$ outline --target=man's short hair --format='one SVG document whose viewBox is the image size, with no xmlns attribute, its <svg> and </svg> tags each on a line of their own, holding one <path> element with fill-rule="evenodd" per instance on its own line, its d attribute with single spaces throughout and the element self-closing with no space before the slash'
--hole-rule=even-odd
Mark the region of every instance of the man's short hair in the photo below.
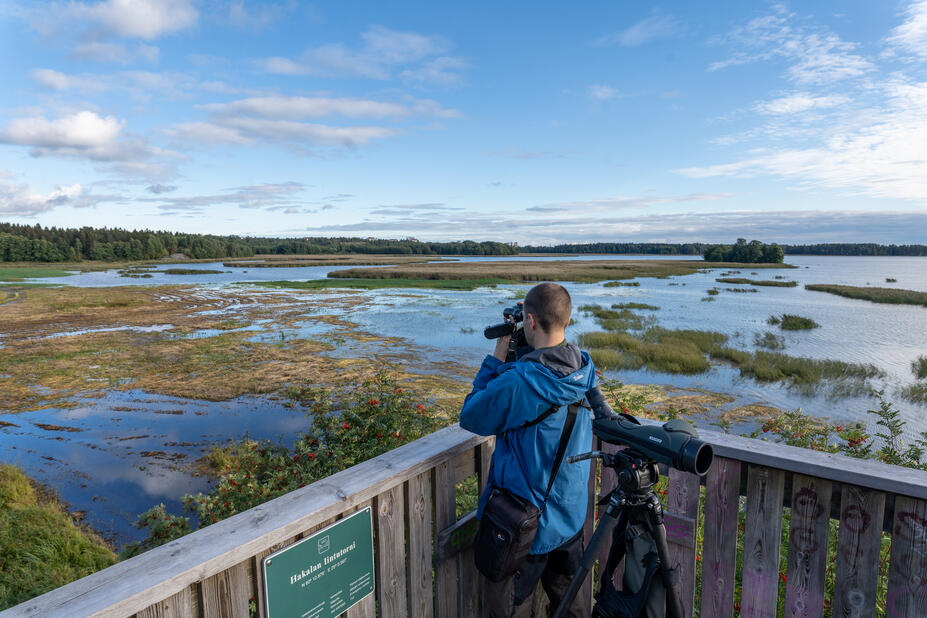
<svg viewBox="0 0 927 618">
<path fill-rule="evenodd" d="M 542 283 L 533 287 L 527 294 L 524 301 L 524 313 L 535 315 L 541 328 L 546 334 L 557 328 L 566 328 L 570 323 L 572 305 L 570 295 L 564 287 L 555 283 Z"/>
</svg>

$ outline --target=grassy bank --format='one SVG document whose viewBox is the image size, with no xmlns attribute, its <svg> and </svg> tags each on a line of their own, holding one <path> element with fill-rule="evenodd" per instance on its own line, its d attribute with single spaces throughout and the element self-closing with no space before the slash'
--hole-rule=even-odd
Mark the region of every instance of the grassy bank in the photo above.
<svg viewBox="0 0 927 618">
<path fill-rule="evenodd" d="M 395 279 L 325 279 L 305 281 L 287 281 L 251 282 L 245 284 L 261 287 L 308 290 L 339 289 L 359 289 L 364 290 L 394 288 L 416 288 L 450 290 L 470 291 L 480 287 L 493 287 L 499 284 L 512 284 L 509 280 L 488 278 L 480 279 L 415 279 L 397 278 Z"/>
<path fill-rule="evenodd" d="M 722 283 L 772 287 L 796 287 L 798 283 L 794 281 L 778 280 L 759 280 L 736 277 L 723 277 L 719 278 L 716 278 L 716 282 Z M 755 267 L 757 265 L 751 265 L 751 267 Z"/>
<path fill-rule="evenodd" d="M 877 303 L 892 304 L 905 304 L 927 306 L 927 292 L 891 288 L 850 286 L 826 284 L 809 284 L 804 286 L 807 290 L 823 292 L 854 299 L 859 299 Z"/>
<path fill-rule="evenodd" d="M 70 276 L 74 274 L 60 268 L 48 267 L 23 266 L 11 267 L 6 265 L 0 268 L 0 281 L 18 283 L 26 279 L 45 278 L 53 278 Z"/>
<path fill-rule="evenodd" d="M 219 274 L 223 274 L 225 271 L 210 269 L 194 269 L 172 268 L 161 271 L 163 274 L 172 275 L 200 275 Z"/>
<path fill-rule="evenodd" d="M 16 466 L 0 465 L 0 571 L 0 610 L 4 609 L 107 567 L 115 562 L 114 552 L 96 535 L 75 525 L 59 503 L 39 489 Z"/>
<path fill-rule="evenodd" d="M 766 322 L 771 325 L 779 325 L 782 330 L 808 330 L 820 327 L 820 325 L 813 320 L 805 317 L 792 314 L 783 314 L 780 316 L 770 316 Z"/>
<path fill-rule="evenodd" d="M 512 260 L 503 262 L 470 262 L 464 263 L 438 262 L 425 265 L 407 264 L 391 267 L 371 269 L 359 268 L 334 271 L 328 276 L 335 278 L 384 279 L 415 279 L 462 280 L 501 279 L 512 282 L 559 281 L 590 282 L 630 279 L 637 277 L 663 277 L 688 275 L 707 268 L 728 268 L 731 264 L 718 264 L 692 260 L 601 260 L 534 262 Z"/>
</svg>

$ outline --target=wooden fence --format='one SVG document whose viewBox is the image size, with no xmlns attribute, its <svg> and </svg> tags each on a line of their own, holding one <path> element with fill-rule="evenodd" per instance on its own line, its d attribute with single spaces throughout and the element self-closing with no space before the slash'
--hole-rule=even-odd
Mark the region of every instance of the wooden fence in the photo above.
<svg viewBox="0 0 927 618">
<path fill-rule="evenodd" d="M 777 616 L 777 596 L 784 587 L 786 617 L 821 616 L 824 611 L 826 561 L 835 559 L 832 616 L 874 616 L 876 611 L 880 548 L 885 531 L 892 539 L 884 612 L 890 617 L 927 617 L 927 473 L 702 430 L 701 436 L 715 447 L 716 461 L 704 480 L 670 469 L 666 524 L 672 559 L 679 569 L 687 616 L 756 616 Z M 345 614 L 349 617 L 468 617 L 481 615 L 480 579 L 474 568 L 470 543 L 476 525 L 472 514 L 456 518 L 457 483 L 474 476 L 483 488 L 493 442 L 453 426 L 0 613 L 0 617 L 19 616 L 136 616 L 140 618 L 249 617 L 251 605 L 264 616 L 260 568 L 261 558 L 359 509 L 373 507 L 377 591 Z M 744 540 L 739 607 L 735 608 L 738 538 Z M 828 555 L 831 520 L 840 521 L 835 553 Z M 781 538 L 788 538 L 784 579 L 780 574 Z M 613 474 L 607 470 L 602 479 L 600 495 L 614 487 Z M 787 535 L 783 535 L 783 508 L 791 508 Z M 591 581 L 579 593 L 591 608 Z M 590 507 L 585 538 L 591 536 L 594 510 Z M 703 542 L 697 543 L 699 518 L 704 524 Z M 701 579 L 701 595 L 696 605 L 696 573 Z M 543 610 L 540 594 L 534 604 Z"/>
</svg>

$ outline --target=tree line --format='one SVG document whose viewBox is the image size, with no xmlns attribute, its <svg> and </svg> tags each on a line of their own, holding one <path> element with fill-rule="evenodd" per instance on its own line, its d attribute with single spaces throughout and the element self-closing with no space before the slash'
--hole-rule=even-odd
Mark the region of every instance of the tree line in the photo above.
<svg viewBox="0 0 927 618">
<path fill-rule="evenodd" d="M 711 245 L 704 250 L 703 255 L 704 261 L 717 262 L 756 263 L 782 263 L 784 259 L 784 250 L 777 243 L 765 244 L 758 240 L 753 240 L 748 243 L 745 239 L 739 238 L 734 245 Z"/>
<path fill-rule="evenodd" d="M 214 259 L 250 257 L 256 254 L 288 255 L 292 254 L 361 253 L 411 255 L 511 255 L 517 253 L 513 247 L 505 243 L 464 241 L 439 243 L 417 241 L 413 239 L 395 240 L 353 238 L 313 238 L 291 239 L 190 234 L 161 231 L 83 227 L 79 229 L 21 225 L 0 222 L 0 262 L 75 262 L 85 260 L 114 261 L 130 261 L 159 259 L 175 254 L 183 254 L 194 259 Z"/>
</svg>

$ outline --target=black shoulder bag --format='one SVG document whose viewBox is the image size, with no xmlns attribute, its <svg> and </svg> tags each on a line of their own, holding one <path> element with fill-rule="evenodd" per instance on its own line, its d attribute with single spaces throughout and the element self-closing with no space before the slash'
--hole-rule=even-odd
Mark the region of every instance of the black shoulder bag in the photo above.
<svg viewBox="0 0 927 618">
<path fill-rule="evenodd" d="M 493 488 L 483 512 L 474 542 L 474 553 L 477 569 L 491 582 L 498 582 L 514 574 L 526 559 L 537 532 L 540 518 L 565 454 L 580 404 L 576 403 L 569 406 L 547 489 L 540 510 L 527 500 L 503 488 Z M 560 408 L 554 405 L 538 418 L 525 424 L 522 429 L 539 423 Z"/>
</svg>

